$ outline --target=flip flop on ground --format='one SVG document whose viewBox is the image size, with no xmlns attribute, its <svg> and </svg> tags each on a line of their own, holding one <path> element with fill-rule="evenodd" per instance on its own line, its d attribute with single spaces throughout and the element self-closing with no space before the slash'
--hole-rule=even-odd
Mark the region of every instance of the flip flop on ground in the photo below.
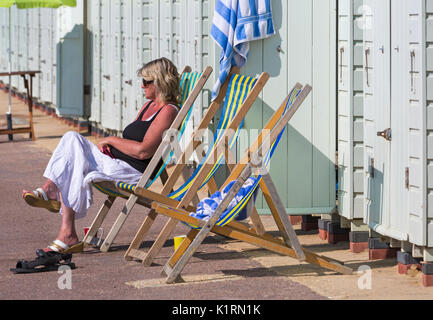
<svg viewBox="0 0 433 320">
<path fill-rule="evenodd" d="M 24 194 L 24 199 L 29 206 L 35 207 L 44 208 L 50 211 L 51 212 L 55 212 L 55 213 L 60 211 L 60 202 L 56 200 L 50 200 L 45 192 L 42 188 L 37 188 L 37 189 L 30 192 Z"/>
</svg>

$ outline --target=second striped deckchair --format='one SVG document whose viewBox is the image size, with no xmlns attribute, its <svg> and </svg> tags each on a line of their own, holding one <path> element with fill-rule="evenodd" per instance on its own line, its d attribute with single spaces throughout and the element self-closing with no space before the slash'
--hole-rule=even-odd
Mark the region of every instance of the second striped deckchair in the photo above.
<svg viewBox="0 0 433 320">
<path fill-rule="evenodd" d="M 235 181 L 228 193 L 207 221 L 196 218 L 190 215 L 191 211 L 180 208 L 157 203 L 152 203 L 152 208 L 158 213 L 163 214 L 183 222 L 192 228 L 178 249 L 164 267 L 164 271 L 167 276 L 166 282 L 171 283 L 182 280 L 180 274 L 191 257 L 208 234 L 212 232 L 249 243 L 275 252 L 315 264 L 325 268 L 345 274 L 352 274 L 352 269 L 342 265 L 340 261 L 333 260 L 317 255 L 302 248 L 291 225 L 284 207 L 277 190 L 266 168 L 274 151 L 277 146 L 286 125 L 312 89 L 307 84 L 302 91 L 298 93 L 296 87 L 269 121 L 257 140 L 250 148 L 226 181 L 222 188 Z M 254 192 L 260 186 L 276 223 L 282 236 L 283 241 L 268 234 L 260 235 L 256 234 L 241 224 L 232 221 L 235 216 L 244 208 Z M 248 178 L 254 181 L 247 191 L 243 192 L 242 198 L 233 204 L 233 200 Z M 251 176 L 258 167 L 260 171 L 252 178 Z M 296 96 L 294 102 L 292 96 Z"/>
<path fill-rule="evenodd" d="M 179 129 L 178 140 L 182 137 L 193 109 L 194 102 L 200 93 L 212 72 L 212 69 L 209 65 L 202 73 L 194 72 L 187 65 L 182 72 L 180 81 L 181 107 L 180 111 L 169 129 Z M 84 244 L 91 244 L 96 245 L 103 240 L 94 237 L 98 231 L 116 198 L 120 197 L 127 199 L 131 196 L 127 189 L 131 187 L 121 182 L 115 184 L 110 182 L 98 182 L 92 184 L 96 189 L 108 196 L 99 210 L 83 240 Z M 140 180 L 139 185 L 144 184 L 145 189 L 149 187 L 160 177 L 164 184 L 167 179 L 167 174 L 165 170 L 173 155 L 173 151 L 170 152 L 169 156 L 164 159 L 156 174 L 151 178 L 152 174 L 157 167 L 163 157 L 163 155 L 167 148 L 167 143 L 163 141 L 158 148 Z M 109 235 L 114 238 L 120 230 L 128 215 L 120 215 L 111 228 Z M 106 240 L 102 245 L 109 248 L 111 242 Z"/>
<path fill-rule="evenodd" d="M 262 73 L 258 79 L 237 74 L 232 72 L 221 89 L 217 98 L 212 102 L 210 109 L 215 108 L 224 101 L 224 106 L 212 146 L 208 151 L 192 175 L 182 186 L 171 192 L 177 178 L 176 174 L 170 177 L 160 194 L 141 188 L 135 188 L 134 192 L 142 201 L 146 200 L 162 202 L 168 204 L 180 202 L 182 206 L 191 208 L 191 202 L 199 190 L 208 184 L 210 193 L 216 192 L 217 187 L 213 179 L 215 173 L 224 161 L 224 156 L 230 153 L 230 148 L 235 143 L 245 116 L 251 107 L 270 76 L 266 73 Z M 176 220 L 172 219 L 168 221 L 147 253 L 139 249 L 144 238 L 157 216 L 155 212 L 151 210 L 143 221 L 125 255 L 125 260 L 140 259 L 144 265 L 151 265 L 154 258 L 159 252 L 177 224 Z M 181 171 L 187 158 L 184 154 L 178 161 L 173 173 Z M 186 153 L 190 152 L 192 145 L 186 147 Z M 223 138 L 227 141 L 221 144 Z"/>
</svg>

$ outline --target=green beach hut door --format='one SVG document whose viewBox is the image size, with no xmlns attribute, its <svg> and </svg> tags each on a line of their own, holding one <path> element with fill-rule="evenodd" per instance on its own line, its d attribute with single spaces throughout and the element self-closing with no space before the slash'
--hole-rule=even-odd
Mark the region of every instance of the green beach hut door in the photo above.
<svg viewBox="0 0 433 320">
<path fill-rule="evenodd" d="M 272 159 L 270 170 L 288 213 L 294 215 L 324 214 L 334 212 L 336 207 L 336 182 L 335 161 L 336 139 L 336 102 L 337 90 L 336 86 L 337 34 L 336 0 L 272 0 L 272 11 L 276 34 L 268 39 L 251 42 L 249 55 L 246 66 L 241 72 L 252 76 L 266 70 L 271 77 L 245 119 L 245 125 L 251 141 L 279 106 L 296 82 L 312 84 L 313 90 L 289 123 Z M 260 195 L 255 203 L 259 213 L 270 213 L 266 203 Z M 245 150 L 246 144 L 238 146 L 239 153 Z"/>
</svg>

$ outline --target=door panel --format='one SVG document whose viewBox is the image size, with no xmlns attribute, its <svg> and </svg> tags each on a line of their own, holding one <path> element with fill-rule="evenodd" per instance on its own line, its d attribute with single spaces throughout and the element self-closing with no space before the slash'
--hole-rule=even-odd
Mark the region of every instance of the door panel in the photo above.
<svg viewBox="0 0 433 320">
<path fill-rule="evenodd" d="M 365 204 L 366 222 L 374 231 L 382 222 L 383 213 L 389 211 L 389 169 L 390 143 L 383 138 L 376 135 L 377 132 L 390 128 L 390 31 L 390 0 L 368 0 L 363 3 L 372 9 L 372 16 L 366 19 L 371 19 L 372 29 L 383 30 L 383 32 L 372 32 L 368 30 L 364 34 L 364 42 L 365 46 L 364 59 L 366 66 L 366 71 L 364 77 L 365 104 L 364 120 L 365 146 L 364 165 L 366 176 L 364 187 L 366 199 Z"/>
</svg>

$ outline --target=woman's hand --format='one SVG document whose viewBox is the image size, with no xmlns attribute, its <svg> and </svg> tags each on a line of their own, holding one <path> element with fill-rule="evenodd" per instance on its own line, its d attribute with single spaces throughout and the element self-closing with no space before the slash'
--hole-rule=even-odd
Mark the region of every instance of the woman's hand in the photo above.
<svg viewBox="0 0 433 320">
<path fill-rule="evenodd" d="M 107 151 L 112 151 L 110 150 L 111 146 L 108 139 L 104 139 L 100 141 L 97 144 L 98 149 L 103 153 L 104 153 L 104 148 L 107 149 L 109 150 Z"/>
</svg>

